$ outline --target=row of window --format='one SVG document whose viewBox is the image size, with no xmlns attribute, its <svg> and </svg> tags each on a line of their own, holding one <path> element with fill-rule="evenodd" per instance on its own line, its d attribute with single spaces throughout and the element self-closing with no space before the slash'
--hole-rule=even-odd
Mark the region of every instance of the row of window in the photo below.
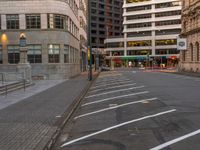
<svg viewBox="0 0 200 150">
<path fill-rule="evenodd" d="M 181 29 L 169 29 L 167 30 L 156 30 L 155 33 L 156 36 L 163 35 L 167 35 L 180 34 L 181 33 Z M 152 36 L 152 31 L 144 31 L 142 32 L 131 32 L 127 33 L 127 37 L 139 37 Z"/>
<path fill-rule="evenodd" d="M 176 49 L 156 49 L 156 52 L 155 50 L 156 55 L 161 55 L 174 54 L 179 54 L 179 51 Z"/>
<path fill-rule="evenodd" d="M 186 55 L 190 56 L 190 61 L 200 61 L 200 46 L 199 42 L 197 42 L 194 44 L 190 43 L 189 47 L 189 51 L 183 51 L 182 54 L 182 60 L 185 61 L 186 61 Z"/>
<path fill-rule="evenodd" d="M 181 11 L 172 11 L 168 12 L 163 12 L 155 13 L 155 17 L 161 17 L 174 16 L 181 15 Z M 132 20 L 145 19 L 150 18 L 148 19 L 152 18 L 152 14 L 140 14 L 142 15 L 137 15 L 127 16 L 126 19 L 128 20 Z"/>
<path fill-rule="evenodd" d="M 155 26 L 161 26 L 172 25 L 176 25 L 181 24 L 181 20 L 169 20 L 167 21 L 161 21 L 155 22 Z M 152 27 L 152 23 L 150 22 L 145 22 L 147 23 L 143 23 L 129 24 L 128 23 L 127 28 L 141 28 L 148 27 Z"/>
<path fill-rule="evenodd" d="M 175 2 L 170 2 L 155 4 L 155 8 L 157 9 L 164 8 L 172 7 L 181 6 L 181 2 L 179 1 L 173 1 Z M 148 10 L 152 9 L 152 5 L 144 5 L 146 6 L 142 6 L 130 7 L 125 10 L 128 12 L 139 11 Z M 150 1 L 148 0 L 126 0 L 129 1 L 131 3 L 133 3 L 133 1 L 137 2 L 146 1 Z"/>
<path fill-rule="evenodd" d="M 84 0 L 81 0 L 79 2 L 79 8 L 83 13 L 85 17 L 87 17 L 86 14 L 87 16 L 87 11 L 85 5 L 84 7 L 84 3 L 87 4 L 86 1 Z M 82 2 L 84 1 L 85 1 L 86 2 Z"/>
<path fill-rule="evenodd" d="M 200 16 L 199 16 L 195 14 L 194 15 L 189 17 L 188 19 L 188 17 L 184 17 L 182 23 L 183 23 L 182 28 L 183 32 L 187 32 L 198 28 L 200 25 Z"/>
<path fill-rule="evenodd" d="M 76 16 L 78 17 L 78 7 L 75 0 L 66 0 L 66 1 L 69 5 Z"/>
<path fill-rule="evenodd" d="M 62 29 L 67 30 L 72 33 L 75 37 L 78 37 L 79 31 L 78 27 L 75 24 L 70 17 L 64 15 L 56 14 L 47 14 L 47 24 L 48 24 L 47 28 L 50 29 Z M 39 14 L 26 14 L 25 17 L 26 25 L 26 29 L 41 29 L 41 15 Z M 6 28 L 9 29 L 20 29 L 20 21 L 21 21 L 18 14 L 15 14 L 11 15 L 6 15 Z M 0 26 L 1 28 L 1 23 Z M 0 18 L 1 20 L 1 16 Z"/>
<path fill-rule="evenodd" d="M 28 62 L 33 63 L 42 63 L 42 46 L 40 45 L 29 45 L 27 54 L 28 56 Z M 64 63 L 79 63 L 80 54 L 79 53 L 78 49 L 75 48 L 68 45 L 64 45 Z M 62 57 L 60 54 L 60 45 L 56 44 L 49 44 L 48 47 L 48 62 L 51 63 L 60 63 L 60 57 Z M 7 46 L 8 54 L 8 62 L 11 64 L 15 64 L 19 63 L 20 59 L 20 50 L 18 45 L 9 45 Z M 1 64 L 3 59 L 2 52 L 2 46 L 0 46 L 0 62 Z"/>
<path fill-rule="evenodd" d="M 97 8 L 102 10 L 113 11 L 117 11 L 117 13 L 122 6 L 122 1 L 114 1 L 114 3 L 113 4 L 108 2 L 107 3 L 111 5 L 108 5 L 104 3 L 99 3 L 92 1 L 91 4 L 92 9 L 93 8 Z"/>
<path fill-rule="evenodd" d="M 152 45 L 152 41 L 151 40 L 148 40 L 144 41 L 128 41 L 127 43 L 127 47 L 135 47 L 146 46 L 150 46 Z M 155 43 L 156 46 L 173 45 L 176 45 L 177 44 L 177 40 L 175 39 L 167 39 L 165 40 L 156 40 Z M 111 43 L 107 43 L 107 48 L 115 48 L 124 47 L 124 42 L 115 42 Z"/>
<path fill-rule="evenodd" d="M 127 54 L 128 56 L 141 55 L 145 55 L 145 56 L 153 54 L 152 53 L 152 51 L 150 50 L 127 50 Z M 156 49 L 155 51 L 156 55 L 168 55 L 175 54 L 179 54 L 179 51 L 176 49 Z M 122 56 L 124 55 L 124 51 L 120 50 L 122 51 L 112 51 L 111 54 L 113 56 Z"/>
</svg>

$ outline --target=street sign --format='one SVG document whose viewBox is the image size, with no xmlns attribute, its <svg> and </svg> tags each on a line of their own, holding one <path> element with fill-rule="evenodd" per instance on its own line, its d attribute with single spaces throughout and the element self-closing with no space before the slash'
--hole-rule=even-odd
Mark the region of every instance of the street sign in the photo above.
<svg viewBox="0 0 200 150">
<path fill-rule="evenodd" d="M 182 38 L 178 37 L 177 40 L 177 49 L 180 50 L 187 50 L 187 42 L 186 38 Z"/>
</svg>

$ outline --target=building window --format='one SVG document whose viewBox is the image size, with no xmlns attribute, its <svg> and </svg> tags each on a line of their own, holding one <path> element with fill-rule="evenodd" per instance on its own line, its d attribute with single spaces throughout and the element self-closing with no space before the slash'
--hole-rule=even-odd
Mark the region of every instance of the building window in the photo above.
<svg viewBox="0 0 200 150">
<path fill-rule="evenodd" d="M 177 44 L 177 40 L 175 39 L 168 39 L 164 40 L 156 40 L 156 46 L 170 45 L 176 45 Z"/>
<path fill-rule="evenodd" d="M 151 1 L 149 0 L 126 0 L 126 3 L 137 3 Z"/>
<path fill-rule="evenodd" d="M 19 46 L 15 45 L 11 45 L 7 47 L 8 49 L 8 62 L 11 64 L 18 64 L 20 60 L 20 53 Z"/>
<path fill-rule="evenodd" d="M 127 55 L 130 55 L 128 56 L 133 55 L 150 55 L 151 54 L 151 50 L 129 50 L 127 51 Z"/>
<path fill-rule="evenodd" d="M 146 6 L 142 6 L 130 7 L 125 10 L 128 12 L 137 11 L 150 10 L 151 9 L 151 5 L 144 5 Z"/>
<path fill-rule="evenodd" d="M 127 42 L 127 46 L 130 47 L 138 47 L 147 46 L 151 46 L 151 41 L 150 40 L 148 41 L 131 41 Z"/>
<path fill-rule="evenodd" d="M 200 43 L 196 42 L 196 53 L 197 61 L 199 61 L 200 60 L 199 55 L 199 51 L 200 47 L 199 49 L 199 44 Z"/>
<path fill-rule="evenodd" d="M 166 21 L 159 21 L 155 23 L 155 26 L 160 26 L 173 25 L 181 24 L 181 20 L 170 20 Z"/>
<path fill-rule="evenodd" d="M 190 47 L 190 51 L 191 53 L 190 52 L 191 57 L 191 61 L 193 61 L 193 44 L 191 42 Z"/>
<path fill-rule="evenodd" d="M 64 29 L 67 29 L 67 17 L 63 15 L 52 14 L 48 14 L 48 28 Z"/>
<path fill-rule="evenodd" d="M 29 45 L 28 48 L 28 54 L 27 52 L 28 57 L 28 61 L 31 63 L 42 63 L 42 49 L 41 45 Z"/>
<path fill-rule="evenodd" d="M 1 28 L 1 13 L 0 15 L 0 30 Z"/>
<path fill-rule="evenodd" d="M 69 50 L 69 45 L 64 45 L 64 63 L 69 63 L 70 62 L 70 58 L 68 57 L 70 57 Z"/>
<path fill-rule="evenodd" d="M 0 44 L 0 64 L 4 63 L 3 62 L 2 51 L 2 46 Z"/>
<path fill-rule="evenodd" d="M 186 59 L 186 51 L 182 51 L 182 60 L 185 61 Z"/>
<path fill-rule="evenodd" d="M 153 25 L 149 22 L 145 23 L 142 23 L 130 24 L 127 25 L 127 28 L 140 28 L 151 27 Z"/>
<path fill-rule="evenodd" d="M 74 48 L 70 46 L 70 63 L 74 63 L 75 62 L 74 49 Z"/>
<path fill-rule="evenodd" d="M 36 15 L 26 15 L 26 28 L 29 29 L 40 29 L 41 27 L 41 22 L 40 15 L 34 14 Z"/>
<path fill-rule="evenodd" d="M 49 63 L 59 63 L 60 59 L 60 45 L 57 45 L 51 44 L 49 45 L 48 46 L 48 51 L 49 59 Z"/>
<path fill-rule="evenodd" d="M 19 15 L 6 15 L 6 19 L 7 23 L 6 21 L 7 25 L 7 29 L 19 29 Z"/>
</svg>

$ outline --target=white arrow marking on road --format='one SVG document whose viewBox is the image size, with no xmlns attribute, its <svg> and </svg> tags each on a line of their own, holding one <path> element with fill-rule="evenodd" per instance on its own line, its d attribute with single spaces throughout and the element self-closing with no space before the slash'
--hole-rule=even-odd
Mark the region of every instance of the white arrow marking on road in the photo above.
<svg viewBox="0 0 200 150">
<path fill-rule="evenodd" d="M 151 115 L 145 116 L 141 118 L 136 119 L 122 123 L 111 127 L 109 127 L 105 129 L 95 132 L 79 138 L 73 140 L 65 143 L 62 145 L 60 146 L 63 147 L 64 147 L 80 141 L 91 137 L 105 132 L 121 127 L 129 124 L 143 120 L 150 118 L 156 117 L 159 116 L 166 114 L 171 113 L 177 110 L 175 109 L 170 110 L 166 111 Z"/>
<path fill-rule="evenodd" d="M 200 134 L 200 129 L 198 130 L 183 136 L 170 141 L 162 144 L 156 147 L 149 149 L 152 150 L 159 150 L 169 146 L 173 144 L 183 140 L 192 136 L 194 136 L 198 134 Z"/>
<path fill-rule="evenodd" d="M 106 88 L 94 90 L 89 92 L 90 93 L 99 91 L 104 90 L 112 89 L 120 87 L 124 87 L 129 86 L 137 84 L 135 83 L 131 84 L 128 84 L 116 86 Z"/>
<path fill-rule="evenodd" d="M 109 94 L 123 91 L 129 91 L 130 90 L 143 88 L 146 86 L 137 86 L 139 87 L 134 87 L 126 89 L 123 89 L 111 91 L 98 94 L 92 95 L 85 97 L 86 98 L 96 97 L 99 96 Z"/>
<path fill-rule="evenodd" d="M 106 111 L 110 110 L 115 109 L 126 106 L 139 103 L 144 103 L 144 102 L 157 100 L 159 98 L 150 98 L 152 99 L 148 99 L 136 101 L 123 104 L 110 107 L 102 109 L 92 112 L 81 115 L 78 116 L 73 119 L 76 119 L 81 118 L 87 116 L 95 114 Z"/>
<path fill-rule="evenodd" d="M 127 97 L 138 95 L 142 94 L 146 94 L 150 92 L 149 91 L 145 91 L 143 92 L 134 93 L 130 94 L 124 95 L 113 97 L 108 98 L 99 100 L 93 102 L 89 102 L 82 105 L 82 107 L 85 106 L 98 103 L 108 101 L 115 99 Z"/>
</svg>

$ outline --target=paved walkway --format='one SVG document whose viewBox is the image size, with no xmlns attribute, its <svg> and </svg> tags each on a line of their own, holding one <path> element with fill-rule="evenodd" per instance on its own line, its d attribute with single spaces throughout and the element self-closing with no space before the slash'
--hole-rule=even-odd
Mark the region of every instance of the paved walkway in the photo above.
<svg viewBox="0 0 200 150">
<path fill-rule="evenodd" d="M 45 82 L 45 81 L 37 83 L 35 86 L 28 88 L 25 93 L 23 90 L 9 94 L 8 97 L 2 96 L 0 98 L 0 150 L 42 150 L 44 147 L 54 134 L 58 128 L 57 122 L 58 122 L 64 113 L 70 106 L 72 103 L 86 87 L 89 83 L 87 80 L 87 75 L 82 75 L 67 81 L 57 81 Z"/>
</svg>

